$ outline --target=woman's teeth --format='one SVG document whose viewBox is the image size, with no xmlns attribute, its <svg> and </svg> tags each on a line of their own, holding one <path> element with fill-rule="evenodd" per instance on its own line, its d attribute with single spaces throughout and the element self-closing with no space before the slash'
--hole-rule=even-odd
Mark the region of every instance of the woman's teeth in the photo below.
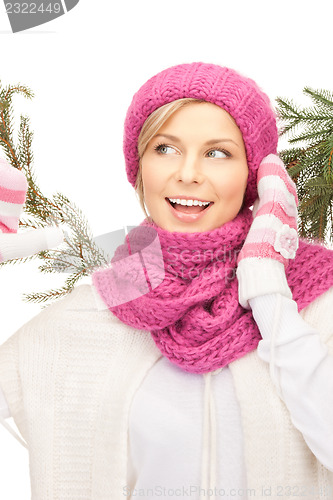
<svg viewBox="0 0 333 500">
<path fill-rule="evenodd" d="M 210 210 L 210 208 L 215 202 L 201 201 L 194 199 L 190 199 L 166 198 L 171 208 L 171 214 L 182 222 L 187 222 L 191 223 L 199 220 L 203 215 L 205 213 Z"/>
<path fill-rule="evenodd" d="M 168 198 L 169 201 L 173 203 L 179 204 L 185 206 L 206 206 L 210 204 L 212 202 L 204 202 L 197 200 L 190 200 L 178 199 L 174 199 Z"/>
</svg>

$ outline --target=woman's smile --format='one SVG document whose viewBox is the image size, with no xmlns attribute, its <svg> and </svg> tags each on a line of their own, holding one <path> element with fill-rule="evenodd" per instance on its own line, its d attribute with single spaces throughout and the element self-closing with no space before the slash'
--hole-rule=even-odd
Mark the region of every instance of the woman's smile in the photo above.
<svg viewBox="0 0 333 500">
<path fill-rule="evenodd" d="M 167 203 L 170 205 L 173 216 L 184 222 L 193 222 L 198 220 L 210 209 L 214 202 L 203 202 L 198 200 L 188 199 L 188 200 L 181 197 L 179 198 L 166 198 Z"/>
</svg>

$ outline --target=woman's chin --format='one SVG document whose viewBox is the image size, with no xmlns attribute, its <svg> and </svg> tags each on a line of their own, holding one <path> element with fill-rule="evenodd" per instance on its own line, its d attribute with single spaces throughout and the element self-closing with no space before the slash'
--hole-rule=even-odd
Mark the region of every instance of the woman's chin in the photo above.
<svg viewBox="0 0 333 500">
<path fill-rule="evenodd" d="M 209 231 L 218 227 L 212 220 L 204 220 L 187 222 L 181 221 L 173 218 L 168 214 L 163 215 L 152 219 L 158 226 L 165 230 L 172 232 L 178 232 L 189 233 L 202 232 Z"/>
</svg>

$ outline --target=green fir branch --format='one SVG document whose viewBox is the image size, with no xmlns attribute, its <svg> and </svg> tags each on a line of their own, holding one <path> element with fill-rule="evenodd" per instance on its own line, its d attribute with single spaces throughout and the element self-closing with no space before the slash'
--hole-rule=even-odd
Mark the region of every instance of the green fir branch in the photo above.
<svg viewBox="0 0 333 500">
<path fill-rule="evenodd" d="M 30 118 L 21 115 L 19 128 L 16 142 L 14 138 L 14 123 L 13 119 L 14 111 L 12 100 L 15 94 L 20 94 L 29 99 L 34 98 L 31 89 L 21 85 L 2 87 L 0 81 L 0 144 L 8 161 L 12 166 L 24 172 L 28 182 L 28 188 L 24 210 L 24 215 L 21 219 L 19 225 L 20 231 L 42 228 L 52 225 L 62 226 L 65 230 L 65 240 L 60 249 L 47 250 L 25 258 L 14 259 L 1 263 L 0 266 L 11 264 L 24 263 L 38 258 L 41 262 L 39 270 L 46 274 L 62 272 L 67 274 L 64 285 L 58 289 L 51 289 L 45 292 L 38 292 L 24 295 L 24 300 L 29 302 L 46 303 L 61 297 L 71 292 L 76 283 L 84 276 L 88 276 L 97 268 L 107 264 L 107 257 L 104 253 L 95 243 L 88 223 L 80 209 L 63 194 L 57 193 L 50 198 L 44 195 L 38 184 L 36 175 L 33 169 L 33 153 L 32 149 L 33 133 L 30 129 Z"/>
<path fill-rule="evenodd" d="M 333 93 L 327 90 L 315 90 L 305 86 L 303 91 L 315 104 L 311 107 L 301 108 L 288 99 L 277 98 L 278 108 L 278 114 L 280 121 L 280 135 L 289 134 L 288 142 L 292 145 L 298 142 L 303 142 L 302 146 L 297 148 L 293 147 L 280 152 L 280 156 L 287 168 L 289 174 L 296 183 L 299 202 L 300 235 L 313 240 L 320 240 L 329 244 L 333 244 L 333 168 L 332 164 L 333 158 Z"/>
<path fill-rule="evenodd" d="M 328 115 L 332 110 L 333 104 L 333 92 L 323 89 L 317 90 L 317 91 L 309 87 L 305 87 L 303 91 L 305 94 L 312 98 L 313 101 L 321 108 L 327 108 Z"/>
</svg>

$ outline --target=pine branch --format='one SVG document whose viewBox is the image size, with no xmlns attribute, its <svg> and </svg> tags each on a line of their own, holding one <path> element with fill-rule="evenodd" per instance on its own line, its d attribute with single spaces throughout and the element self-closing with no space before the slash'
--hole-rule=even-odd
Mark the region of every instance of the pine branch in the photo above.
<svg viewBox="0 0 333 500">
<path fill-rule="evenodd" d="M 333 105 L 333 92 L 331 92 L 327 90 L 322 89 L 317 91 L 309 87 L 305 87 L 303 91 L 305 94 L 312 98 L 312 99 L 319 107 L 323 106 L 325 108 L 327 107 L 329 113 L 332 109 Z"/>
<path fill-rule="evenodd" d="M 103 251 L 95 244 L 89 225 L 79 208 L 61 193 L 57 193 L 50 198 L 46 197 L 38 185 L 36 175 L 33 169 L 33 157 L 32 146 L 33 134 L 30 130 L 30 121 L 28 117 L 20 115 L 20 124 L 16 143 L 14 139 L 14 124 L 13 119 L 14 111 L 12 103 L 12 99 L 15 94 L 21 94 L 30 100 L 33 96 L 32 91 L 22 85 L 2 87 L 0 81 L 0 143 L 10 164 L 15 168 L 24 171 L 28 182 L 28 188 L 25 206 L 25 217 L 20 220 L 19 230 L 28 230 L 46 227 L 52 225 L 61 225 L 66 231 L 65 242 L 61 250 L 57 249 L 43 251 L 38 254 L 19 259 L 13 259 L 0 264 L 0 268 L 4 265 L 29 262 L 33 259 L 38 259 L 42 262 L 38 269 L 43 273 L 68 273 L 64 286 L 58 289 L 52 289 L 46 292 L 38 292 L 24 295 L 24 301 L 43 303 L 62 297 L 71 291 L 75 285 L 82 277 L 91 274 L 96 268 L 107 264 L 107 258 Z"/>
<path fill-rule="evenodd" d="M 301 235 L 310 239 L 333 243 L 332 217 L 333 209 L 333 170 L 332 166 L 333 150 L 333 93 L 326 90 L 314 90 L 306 86 L 303 91 L 307 96 L 311 98 L 314 104 L 311 108 L 300 108 L 288 99 L 277 98 L 278 108 L 278 114 L 280 121 L 280 137 L 288 132 L 290 136 L 288 140 L 290 144 L 302 142 L 304 146 L 296 148 L 292 147 L 279 153 L 287 168 L 289 174 L 296 184 L 299 202 L 299 216 L 300 220 L 299 227 Z"/>
<path fill-rule="evenodd" d="M 284 122 L 280 134 L 281 136 L 288 132 L 294 132 L 295 134 L 289 141 L 291 143 L 312 139 L 317 141 L 322 139 L 332 132 L 333 118 L 332 114 L 333 104 L 331 97 L 331 93 L 327 91 L 315 91 L 307 87 L 302 91 L 313 99 L 317 107 L 305 108 L 301 109 L 295 105 L 288 99 L 277 98 L 279 118 Z M 304 132 L 300 135 L 296 135 L 296 132 L 299 127 L 303 127 Z"/>
<path fill-rule="evenodd" d="M 2 87 L 0 82 L 0 144 L 5 151 L 7 159 L 15 168 L 21 169 L 13 139 L 13 112 L 12 99 L 15 94 L 20 94 L 29 99 L 33 99 L 33 92 L 28 88 L 22 85 Z"/>
</svg>

